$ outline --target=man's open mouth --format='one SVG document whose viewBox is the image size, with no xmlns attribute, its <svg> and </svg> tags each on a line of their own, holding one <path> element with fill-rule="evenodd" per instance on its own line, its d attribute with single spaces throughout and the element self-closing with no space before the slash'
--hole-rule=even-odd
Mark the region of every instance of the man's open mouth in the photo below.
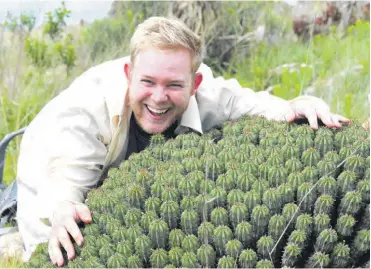
<svg viewBox="0 0 371 269">
<path fill-rule="evenodd" d="M 169 111 L 170 109 L 171 108 L 163 109 L 156 109 L 147 105 L 145 105 L 148 110 L 151 114 L 155 116 L 159 116 L 163 115 Z"/>
</svg>

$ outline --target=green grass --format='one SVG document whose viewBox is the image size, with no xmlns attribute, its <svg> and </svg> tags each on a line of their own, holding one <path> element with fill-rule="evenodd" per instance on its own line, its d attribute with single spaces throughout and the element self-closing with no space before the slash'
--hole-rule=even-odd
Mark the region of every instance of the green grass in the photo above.
<svg viewBox="0 0 371 269">
<path fill-rule="evenodd" d="M 273 94 L 286 99 L 291 99 L 302 94 L 311 94 L 324 99 L 331 107 L 332 111 L 353 119 L 357 119 L 363 121 L 369 118 L 369 106 L 368 95 L 370 91 L 370 26 L 369 22 L 358 22 L 356 25 L 349 27 L 345 36 L 340 35 L 334 27 L 328 36 L 315 36 L 309 43 L 289 42 L 281 43 L 279 46 L 264 44 L 251 48 L 249 52 L 251 56 L 235 63 L 236 74 L 228 73 L 228 77 L 236 77 L 244 87 L 248 87 L 257 90 L 265 90 L 270 87 Z M 290 73 L 289 67 L 281 67 L 286 64 L 296 64 Z"/>
</svg>

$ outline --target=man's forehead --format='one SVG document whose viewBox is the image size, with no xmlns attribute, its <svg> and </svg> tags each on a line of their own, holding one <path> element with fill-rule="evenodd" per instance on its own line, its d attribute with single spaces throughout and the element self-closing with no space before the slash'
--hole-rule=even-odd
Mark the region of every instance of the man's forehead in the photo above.
<svg viewBox="0 0 371 269">
<path fill-rule="evenodd" d="M 161 74 L 166 74 L 172 76 L 181 76 L 185 78 L 191 73 L 191 58 L 189 52 L 185 50 L 164 50 L 153 49 L 149 50 L 143 51 L 138 54 L 136 59 L 134 68 L 138 75 L 143 75 L 155 77 Z"/>
</svg>

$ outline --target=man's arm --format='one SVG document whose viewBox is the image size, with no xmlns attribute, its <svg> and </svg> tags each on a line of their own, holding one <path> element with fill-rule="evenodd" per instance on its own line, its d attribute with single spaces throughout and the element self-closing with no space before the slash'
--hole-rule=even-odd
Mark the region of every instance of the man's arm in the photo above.
<svg viewBox="0 0 371 269">
<path fill-rule="evenodd" d="M 91 221 L 91 217 L 89 209 L 84 205 L 80 203 L 84 201 L 86 193 L 95 186 L 100 178 L 105 158 L 107 151 L 105 146 L 99 139 L 100 134 L 98 124 L 92 115 L 82 109 L 74 108 L 60 114 L 57 120 L 53 138 L 47 142 L 51 144 L 48 151 L 47 174 L 48 178 L 45 185 L 41 186 L 39 190 L 38 197 L 40 202 L 48 202 L 45 213 L 51 222 L 52 230 L 49 245 L 49 252 L 52 262 L 62 266 L 63 262 L 62 255 L 60 247 L 63 247 L 67 252 L 69 259 L 74 258 L 75 254 L 73 246 L 69 236 L 71 235 L 80 246 L 83 242 L 83 237 L 76 223 L 82 221 L 87 223 Z"/>
<path fill-rule="evenodd" d="M 257 116 L 263 116 L 270 120 L 291 122 L 296 119 L 307 118 L 312 128 L 317 129 L 318 127 L 317 119 L 321 119 L 326 126 L 330 127 L 341 127 L 340 122 L 348 123 L 349 120 L 339 115 L 332 114 L 329 107 L 324 101 L 319 98 L 311 96 L 301 96 L 291 100 L 287 100 L 271 95 L 267 91 L 255 92 L 248 88 L 243 88 L 236 79 L 225 79 L 221 77 L 214 78 L 211 69 L 207 66 L 202 64 L 199 70 L 203 75 L 203 81 L 197 93 L 197 97 L 200 108 L 201 118 L 206 115 L 206 121 L 213 122 L 214 126 L 223 121 L 236 119 L 246 114 Z"/>
<path fill-rule="evenodd" d="M 82 217 L 82 212 L 89 218 L 90 213 L 87 208 L 81 209 L 80 203 L 84 201 L 86 193 L 97 184 L 101 176 L 107 153 L 106 145 L 109 143 L 111 131 L 104 99 L 99 92 L 94 83 L 85 80 L 73 84 L 69 89 L 63 92 L 43 108 L 27 129 L 22 141 L 17 175 L 21 192 L 25 189 L 35 189 L 35 195 L 32 202 L 19 197 L 19 203 L 21 218 L 29 216 L 51 224 L 51 231 L 49 249 L 50 254 L 56 257 L 51 259 L 60 264 L 61 259 L 60 246 L 66 248 L 69 258 L 73 257 L 74 253 L 68 233 L 72 235 L 78 243 L 83 239 L 75 222 L 89 220 Z M 39 230 L 42 234 L 46 232 Z"/>
<path fill-rule="evenodd" d="M 42 203 L 48 202 L 47 204 L 41 205 L 43 209 L 40 213 L 43 217 L 51 219 L 56 205 L 61 201 L 66 201 L 83 202 L 85 196 L 88 191 L 95 186 L 99 179 L 107 152 L 105 145 L 99 139 L 99 129 L 92 115 L 82 109 L 76 108 L 72 108 L 65 112 L 61 112 L 57 117 L 53 129 L 49 132 L 49 136 L 45 142 L 45 147 L 46 161 L 45 165 L 46 173 L 46 178 L 43 184 L 38 187 L 38 200 Z"/>
</svg>

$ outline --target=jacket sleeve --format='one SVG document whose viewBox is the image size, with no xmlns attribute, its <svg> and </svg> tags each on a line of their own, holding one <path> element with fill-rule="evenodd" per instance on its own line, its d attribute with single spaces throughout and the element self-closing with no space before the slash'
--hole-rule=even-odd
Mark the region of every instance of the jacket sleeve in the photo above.
<svg viewBox="0 0 371 269">
<path fill-rule="evenodd" d="M 100 137 L 97 124 L 92 116 L 86 111 L 76 108 L 72 108 L 67 111 L 61 112 L 58 116 L 56 122 L 50 137 L 45 142 L 47 159 L 45 165 L 46 179 L 38 189 L 38 201 L 44 204 L 47 200 L 47 205 L 40 205 L 44 212 L 41 212 L 41 216 L 47 217 L 51 220 L 54 211 L 60 201 L 66 201 L 83 202 L 87 191 L 94 187 L 100 178 L 106 154 L 107 153 L 105 145 L 98 139 Z"/>
<path fill-rule="evenodd" d="M 199 70 L 203 75 L 203 80 L 197 92 L 196 96 L 199 106 L 203 126 L 207 125 L 206 129 L 209 129 L 210 124 L 215 126 L 226 120 L 232 120 L 237 119 L 243 115 L 263 116 L 266 118 L 271 120 L 282 121 L 286 120 L 286 117 L 292 109 L 289 101 L 270 95 L 267 91 L 255 92 L 251 89 L 242 87 L 236 79 L 225 79 L 222 77 L 214 77 L 210 68 L 202 63 Z"/>
<path fill-rule="evenodd" d="M 51 221 L 54 212 L 59 202 L 64 201 L 83 202 L 87 192 L 97 184 L 101 176 L 107 154 L 111 134 L 110 123 L 104 98 L 91 80 L 78 80 L 52 100 L 44 107 L 27 128 L 22 140 L 18 165 L 18 178 L 21 184 L 28 185 L 24 188 L 34 188 L 36 205 L 33 210 L 37 210 L 36 214 L 41 218 L 45 218 Z M 27 203 L 26 199 L 23 203 Z"/>
</svg>

